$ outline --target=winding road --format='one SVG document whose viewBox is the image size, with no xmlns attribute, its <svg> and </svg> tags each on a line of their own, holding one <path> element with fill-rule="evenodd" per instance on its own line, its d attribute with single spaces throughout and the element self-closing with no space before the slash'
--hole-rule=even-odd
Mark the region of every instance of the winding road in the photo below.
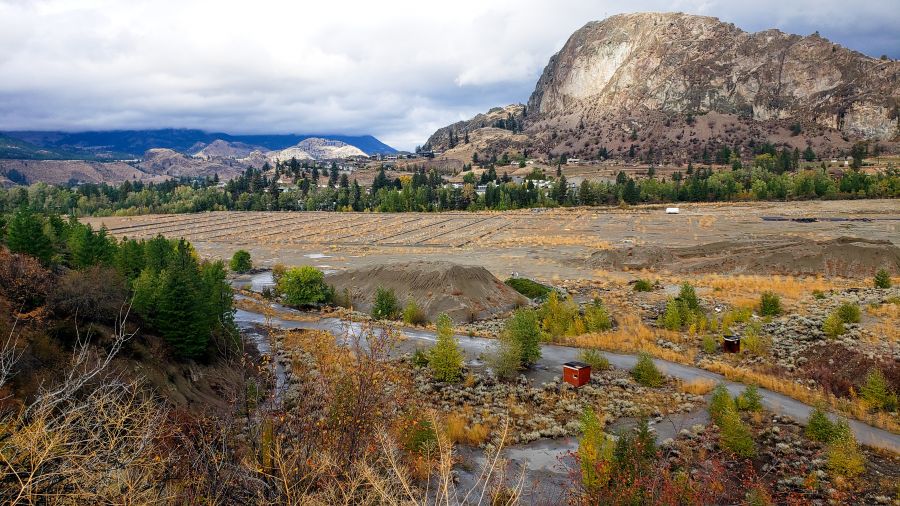
<svg viewBox="0 0 900 506">
<path fill-rule="evenodd" d="M 561 375 L 561 364 L 578 358 L 582 348 L 545 344 L 542 348 L 542 356 L 534 368 L 527 372 L 526 376 L 538 385 Z M 725 384 L 731 394 L 736 395 L 746 388 L 744 384 L 728 380 L 722 375 L 694 367 L 654 358 L 655 363 L 661 372 L 674 378 L 687 381 L 703 378 Z M 274 317 L 270 319 L 270 324 L 278 328 L 320 330 L 328 331 L 338 336 L 349 332 L 359 333 L 363 330 L 359 323 L 333 318 L 301 321 Z M 900 435 L 872 426 L 857 420 L 849 419 L 849 425 L 858 441 L 862 444 L 900 454 Z M 801 422 L 807 419 L 813 407 L 779 393 L 761 387 L 759 391 L 764 407 L 772 413 L 789 417 Z M 479 358 L 494 346 L 497 341 L 488 338 L 457 335 L 458 341 L 466 356 L 467 363 L 474 366 L 483 366 Z M 436 341 L 435 333 L 429 330 L 410 328 L 400 328 L 406 338 L 403 344 L 407 351 L 420 347 L 425 347 Z M 266 322 L 263 315 L 239 309 L 235 316 L 236 322 L 241 329 L 247 331 Z M 631 369 L 637 361 L 636 355 L 602 351 L 612 366 L 621 369 Z M 275 313 L 309 315 L 274 303 Z M 657 427 L 659 438 L 663 435 Z M 696 421 L 698 417 L 693 417 L 690 421 Z M 672 432 L 680 427 L 673 426 Z M 838 418 L 831 414 L 832 419 Z"/>
</svg>

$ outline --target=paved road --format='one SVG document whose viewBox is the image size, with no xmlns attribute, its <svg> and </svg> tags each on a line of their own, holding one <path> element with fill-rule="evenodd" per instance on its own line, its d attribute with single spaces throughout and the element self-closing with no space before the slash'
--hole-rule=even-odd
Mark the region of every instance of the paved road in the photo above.
<svg viewBox="0 0 900 506">
<path fill-rule="evenodd" d="M 526 376 L 534 382 L 539 384 L 561 375 L 561 363 L 577 359 L 582 349 L 555 345 L 542 345 L 542 358 Z M 704 378 L 725 384 L 733 396 L 744 390 L 745 385 L 725 379 L 722 375 L 694 367 L 675 363 L 660 359 L 653 359 L 661 372 L 674 378 L 685 380 Z M 764 406 L 771 412 L 803 422 L 807 419 L 813 407 L 774 391 L 760 388 L 759 392 Z M 849 425 L 859 442 L 868 446 L 887 450 L 900 454 L 900 435 L 851 419 Z M 307 329 L 326 330 L 340 336 L 346 332 L 361 332 L 361 325 L 334 318 L 326 318 L 313 321 L 298 321 L 273 318 L 270 324 L 283 329 Z M 497 341 L 487 338 L 458 335 L 457 338 L 469 364 L 475 366 L 482 366 L 481 357 L 495 345 Z M 422 329 L 402 328 L 407 339 L 403 345 L 408 351 L 419 346 L 425 347 L 437 340 L 434 332 Z M 617 368 L 631 369 L 637 361 L 637 355 L 604 352 L 611 365 Z M 235 320 L 243 328 L 264 323 L 263 315 L 238 309 Z M 276 311 L 283 313 L 300 313 L 295 310 L 275 304 Z"/>
</svg>

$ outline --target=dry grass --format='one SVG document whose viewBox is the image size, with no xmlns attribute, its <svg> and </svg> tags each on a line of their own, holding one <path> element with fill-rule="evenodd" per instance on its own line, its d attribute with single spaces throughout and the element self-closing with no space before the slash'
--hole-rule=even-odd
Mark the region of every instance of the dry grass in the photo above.
<svg viewBox="0 0 900 506">
<path fill-rule="evenodd" d="M 788 396 L 809 405 L 815 405 L 823 402 L 836 411 L 846 416 L 895 433 L 900 433 L 900 424 L 896 418 L 882 412 L 870 413 L 868 405 L 860 399 L 841 399 L 817 389 L 811 389 L 784 378 L 754 371 L 721 362 L 707 361 L 701 364 L 704 369 L 721 374 L 729 380 L 748 384 L 756 384 L 762 387 Z"/>
<path fill-rule="evenodd" d="M 887 303 L 877 306 L 870 306 L 866 308 L 866 313 L 879 320 L 872 324 L 871 328 L 873 335 L 873 340 L 877 342 L 885 341 L 893 343 L 900 341 L 900 309 L 900 304 L 896 303 Z"/>
<path fill-rule="evenodd" d="M 696 379 L 685 381 L 677 381 L 676 388 L 681 392 L 696 395 L 705 395 L 714 389 L 716 385 L 716 382 L 712 380 L 704 378 L 696 378 Z"/>
<path fill-rule="evenodd" d="M 693 349 L 682 353 L 656 345 L 656 341 L 661 338 L 671 342 L 682 342 L 682 336 L 678 333 L 645 325 L 637 314 L 627 314 L 618 318 L 618 328 L 607 332 L 586 334 L 562 339 L 562 343 L 579 347 L 598 348 L 607 350 L 628 352 L 645 351 L 658 358 L 684 364 L 692 365 L 697 352 Z"/>
<path fill-rule="evenodd" d="M 812 277 L 742 275 L 728 276 L 711 274 L 699 277 L 693 282 L 697 286 L 710 288 L 716 293 L 716 297 L 737 307 L 754 307 L 758 304 L 760 295 L 766 291 L 771 291 L 782 297 L 783 302 L 795 302 L 800 299 L 811 294 L 813 290 L 827 291 L 845 286 L 846 282 L 832 278 Z"/>
<path fill-rule="evenodd" d="M 455 443 L 477 446 L 487 441 L 490 432 L 490 428 L 481 424 L 469 424 L 469 417 L 461 413 L 450 413 L 445 418 L 446 433 L 450 440 Z"/>
</svg>

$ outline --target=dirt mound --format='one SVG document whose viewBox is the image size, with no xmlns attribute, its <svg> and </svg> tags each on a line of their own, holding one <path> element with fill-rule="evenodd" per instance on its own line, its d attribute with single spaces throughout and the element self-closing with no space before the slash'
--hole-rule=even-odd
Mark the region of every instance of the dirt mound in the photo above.
<svg viewBox="0 0 900 506">
<path fill-rule="evenodd" d="M 900 273 L 900 249 L 889 241 L 846 237 L 822 241 L 791 237 L 742 241 L 723 241 L 688 247 L 670 248 L 655 246 L 636 246 L 595 252 L 586 261 L 593 267 L 609 269 L 650 269 L 684 273 L 816 275 L 851 277 L 869 277 L 882 267 L 893 274 Z"/>
<path fill-rule="evenodd" d="M 334 286 L 337 294 L 349 289 L 355 308 L 364 311 L 370 311 L 377 287 L 393 289 L 402 308 L 410 298 L 418 303 L 430 320 L 434 320 L 440 312 L 445 312 L 455 321 L 468 321 L 487 317 L 510 310 L 528 302 L 519 293 L 504 284 L 483 267 L 465 266 L 443 261 L 416 261 L 359 268 L 328 276 L 326 281 Z"/>
</svg>

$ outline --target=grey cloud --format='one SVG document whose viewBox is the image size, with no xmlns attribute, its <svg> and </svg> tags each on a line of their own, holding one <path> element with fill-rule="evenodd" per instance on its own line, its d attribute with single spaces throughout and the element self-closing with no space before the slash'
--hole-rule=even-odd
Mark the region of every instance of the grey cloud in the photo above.
<svg viewBox="0 0 900 506">
<path fill-rule="evenodd" d="M 71 129 L 186 127 L 242 133 L 272 132 L 373 134 L 398 147 L 410 149 L 438 127 L 497 105 L 525 101 L 547 60 L 583 23 L 621 12 L 644 10 L 676 10 L 717 16 L 751 32 L 772 27 L 805 35 L 817 30 L 824 36 L 870 55 L 900 57 L 900 13 L 895 0 L 856 2 L 821 0 L 736 2 L 707 0 L 687 1 L 494 0 L 457 0 L 452 4 L 398 0 L 387 2 L 336 0 L 327 3 L 285 2 L 58 0 L 0 1 L 0 129 Z"/>
</svg>

